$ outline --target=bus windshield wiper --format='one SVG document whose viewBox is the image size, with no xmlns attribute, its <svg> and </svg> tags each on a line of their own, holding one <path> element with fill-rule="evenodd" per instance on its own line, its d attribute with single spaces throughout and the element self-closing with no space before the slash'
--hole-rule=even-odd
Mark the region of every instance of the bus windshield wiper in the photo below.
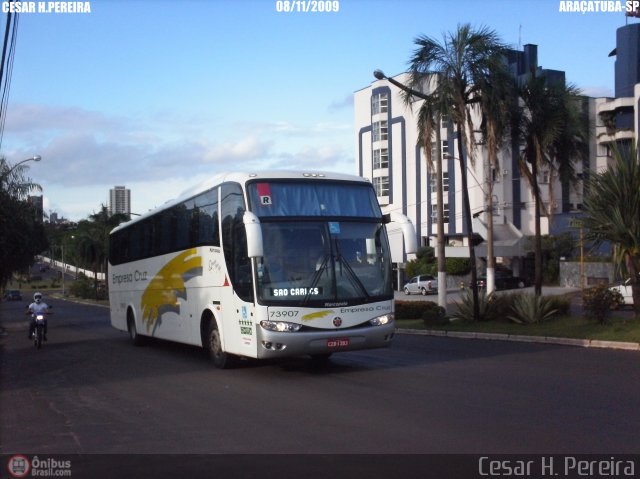
<svg viewBox="0 0 640 479">
<path fill-rule="evenodd" d="M 353 284 L 358 288 L 366 299 L 370 299 L 370 295 L 368 293 L 365 287 L 351 267 L 349 263 L 341 253 L 338 240 L 335 245 L 337 253 L 337 261 L 342 264 L 347 272 L 348 276 Z"/>
<path fill-rule="evenodd" d="M 323 273 L 327 268 L 328 263 L 331 257 L 331 253 L 327 253 L 324 257 L 320 265 L 315 272 L 312 281 L 304 298 L 301 305 L 305 306 L 308 302 L 310 297 L 310 293 L 317 285 Z"/>
</svg>

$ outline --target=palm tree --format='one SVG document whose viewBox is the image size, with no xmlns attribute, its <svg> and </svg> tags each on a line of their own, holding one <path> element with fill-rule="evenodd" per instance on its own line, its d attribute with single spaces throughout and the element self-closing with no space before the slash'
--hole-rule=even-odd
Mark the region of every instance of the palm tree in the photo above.
<svg viewBox="0 0 640 479">
<path fill-rule="evenodd" d="M 488 296 L 495 290 L 495 264 L 493 226 L 493 170 L 500 170 L 498 153 L 506 139 L 510 134 L 512 121 L 511 116 L 516 99 L 515 85 L 512 77 L 500 61 L 483 80 L 481 101 L 479 105 L 482 117 L 480 128 L 484 141 L 487 147 L 487 160 L 484 167 L 485 173 L 485 192 L 486 204 L 485 211 L 487 215 L 487 276 L 486 292 Z"/>
<path fill-rule="evenodd" d="M 473 29 L 469 24 L 459 25 L 454 33 L 445 35 L 442 43 L 428 36 L 422 36 L 414 40 L 418 47 L 410 61 L 411 86 L 419 88 L 435 74 L 437 81 L 431 95 L 438 99 L 436 105 L 446 105 L 446 112 L 455 124 L 458 141 L 458 160 L 460 168 L 465 226 L 468 237 L 469 254 L 471 265 L 471 283 L 474 307 L 474 319 L 479 320 L 476 259 L 472 220 L 467 182 L 467 157 L 474 164 L 473 124 L 471 114 L 471 107 L 481 101 L 483 87 L 488 76 L 504 57 L 506 49 L 494 31 L 486 28 Z"/>
<path fill-rule="evenodd" d="M 5 158 L 0 157 L 0 191 L 14 199 L 23 200 L 33 191 L 42 191 L 42 187 L 25 176 L 27 171 L 29 170 L 29 166 L 25 164 L 26 160 L 12 166 L 7 162 Z"/>
<path fill-rule="evenodd" d="M 535 237 L 534 241 L 535 263 L 535 294 L 540 296 L 542 284 L 542 243 L 541 226 L 542 204 L 538 175 L 541 168 L 548 168 L 550 173 L 560 172 L 565 181 L 573 178 L 575 161 L 587 154 L 587 137 L 586 124 L 581 119 L 577 108 L 578 104 L 579 92 L 575 87 L 556 82 L 550 84 L 545 76 L 537 76 L 532 71 L 525 82 L 519 85 L 518 92 L 521 102 L 521 110 L 518 115 L 518 131 L 524 145 L 520 158 L 520 170 L 530 185 L 534 199 Z M 553 200 L 552 179 L 550 185 L 550 205 Z"/>
<path fill-rule="evenodd" d="M 590 176 L 587 181 L 587 192 L 583 204 L 584 215 L 582 225 L 587 231 L 585 237 L 598 243 L 609 242 L 614 246 L 614 259 L 630 279 L 636 317 L 640 316 L 640 162 L 636 145 L 632 144 L 628 147 L 612 147 L 614 162 L 603 172 Z"/>
<path fill-rule="evenodd" d="M 27 195 L 33 191 L 38 191 L 42 188 L 25 176 L 29 167 L 21 162 L 11 167 L 4 158 L 0 158 L 0 287 L 4 287 L 11 277 L 13 273 L 27 267 L 32 264 L 34 256 L 47 248 L 47 241 L 42 224 L 35 219 L 34 210 L 26 201 Z"/>
<path fill-rule="evenodd" d="M 89 220 L 84 220 L 80 222 L 77 229 L 74 233 L 76 240 L 74 244 L 77 250 L 78 255 L 85 262 L 90 265 L 94 272 L 94 287 L 97 299 L 98 289 L 98 282 L 97 278 L 100 271 L 106 272 L 106 266 L 108 258 L 109 244 L 109 234 L 111 230 L 127 219 L 126 215 L 120 214 L 110 215 L 106 206 L 102 205 L 101 209 L 99 212 L 89 216 Z"/>
<path fill-rule="evenodd" d="M 438 305 L 446 310 L 447 306 L 445 241 L 444 228 L 444 206 L 442 176 L 441 119 L 444 108 L 443 104 L 439 106 L 433 101 L 434 97 L 427 97 L 420 108 L 418 119 L 418 142 L 422 145 L 425 152 L 428 176 L 432 174 L 435 165 L 436 189 L 437 254 L 438 288 Z M 408 104 L 410 100 L 408 96 L 406 100 Z M 435 158 L 432 157 L 435 149 Z M 433 143 L 437 146 L 434 150 Z"/>
</svg>

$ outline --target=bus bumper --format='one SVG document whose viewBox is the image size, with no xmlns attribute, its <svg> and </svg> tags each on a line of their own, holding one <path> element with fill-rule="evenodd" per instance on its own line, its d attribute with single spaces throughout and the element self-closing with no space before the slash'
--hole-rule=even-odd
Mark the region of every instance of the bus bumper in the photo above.
<svg viewBox="0 0 640 479">
<path fill-rule="evenodd" d="M 303 355 L 325 355 L 337 352 L 389 347 L 395 334 L 395 321 L 389 324 L 341 330 L 327 330 L 292 332 L 273 332 L 258 327 L 258 358 L 264 359 Z"/>
</svg>

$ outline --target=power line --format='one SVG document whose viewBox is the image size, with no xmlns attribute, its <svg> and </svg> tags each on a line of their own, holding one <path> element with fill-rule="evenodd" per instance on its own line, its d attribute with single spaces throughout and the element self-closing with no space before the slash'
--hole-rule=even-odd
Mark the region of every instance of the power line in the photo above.
<svg viewBox="0 0 640 479">
<path fill-rule="evenodd" d="M 4 132 L 7 110 L 10 89 L 15 53 L 17 38 L 18 21 L 19 17 L 18 14 L 13 14 L 9 12 L 7 18 L 2 55 L 2 59 L 0 62 L 0 87 L 1 91 L 0 100 L 0 151 L 2 143 Z"/>
</svg>

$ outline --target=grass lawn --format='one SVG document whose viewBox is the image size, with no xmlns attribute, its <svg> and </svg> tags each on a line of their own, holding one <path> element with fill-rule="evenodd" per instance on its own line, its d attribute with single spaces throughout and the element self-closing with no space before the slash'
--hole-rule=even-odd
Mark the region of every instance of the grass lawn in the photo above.
<svg viewBox="0 0 640 479">
<path fill-rule="evenodd" d="M 634 319 L 632 315 L 618 314 L 614 312 L 611 317 L 609 324 L 603 325 L 581 316 L 564 316 L 552 319 L 539 324 L 525 325 L 509 322 L 496 321 L 488 322 L 465 322 L 457 321 L 442 325 L 432 325 L 426 326 L 422 320 L 396 320 L 397 328 L 402 329 L 440 330 L 462 332 L 496 333 L 516 335 L 527 335 L 536 336 L 602 340 L 607 341 L 640 342 L 640 320 Z"/>
</svg>

